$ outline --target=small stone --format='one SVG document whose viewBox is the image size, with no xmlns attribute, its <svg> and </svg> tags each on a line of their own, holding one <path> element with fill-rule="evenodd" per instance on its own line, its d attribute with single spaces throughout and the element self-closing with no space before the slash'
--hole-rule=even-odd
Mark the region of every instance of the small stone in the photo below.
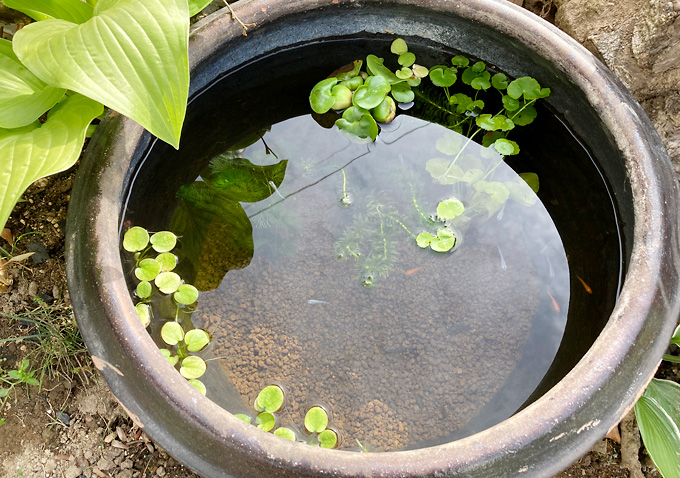
<svg viewBox="0 0 680 478">
<path fill-rule="evenodd" d="M 157 476 L 162 477 L 166 475 L 166 472 L 163 466 L 159 466 L 156 470 L 156 475 L 159 475 Z"/>
<path fill-rule="evenodd" d="M 27 250 L 35 253 L 31 257 L 32 262 L 37 265 L 43 263 L 49 259 L 49 254 L 46 248 L 41 244 L 36 242 L 32 242 L 27 245 Z"/>
<path fill-rule="evenodd" d="M 70 424 L 70 416 L 66 413 L 61 411 L 56 414 L 57 420 L 63 424 L 68 427 Z"/>
<path fill-rule="evenodd" d="M 33 297 L 37 295 L 38 291 L 38 286 L 37 282 L 33 281 L 29 283 L 28 292 L 29 296 Z"/>
</svg>

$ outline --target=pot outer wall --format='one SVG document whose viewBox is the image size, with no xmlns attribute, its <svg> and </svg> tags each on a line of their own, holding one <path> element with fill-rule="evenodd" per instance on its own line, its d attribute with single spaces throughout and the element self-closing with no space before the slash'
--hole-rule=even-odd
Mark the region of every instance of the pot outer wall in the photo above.
<svg viewBox="0 0 680 478">
<path fill-rule="evenodd" d="M 83 160 L 72 195 L 67 228 L 67 270 L 70 293 L 79 327 L 97 366 L 122 404 L 151 437 L 178 459 L 205 477 L 301 477 L 324 476 L 355 477 L 552 476 L 585 453 L 630 409 L 654 373 L 671 337 L 680 307 L 678 295 L 678 189 L 667 154 L 645 114 L 624 87 L 593 56 L 566 35 L 539 18 L 503 0 L 326 0 L 289 0 L 285 1 L 245 0 L 233 5 L 241 21 L 254 24 L 246 37 L 225 8 L 196 24 L 190 39 L 191 95 L 201 91 L 223 74 L 249 60 L 298 43 L 344 36 L 393 33 L 398 36 L 417 37 L 452 47 L 469 56 L 481 58 L 514 77 L 530 75 L 553 89 L 548 104 L 562 115 L 597 160 L 614 195 L 625 236 L 628 268 L 619 300 L 600 337 L 570 373 L 541 398 L 511 418 L 487 430 L 455 442 L 419 450 L 384 453 L 362 453 L 322 449 L 284 440 L 245 424 L 198 393 L 168 364 L 137 319 L 124 277 L 119 250 L 122 215 L 129 188 L 154 138 L 133 122 L 113 113 L 100 125 Z"/>
</svg>

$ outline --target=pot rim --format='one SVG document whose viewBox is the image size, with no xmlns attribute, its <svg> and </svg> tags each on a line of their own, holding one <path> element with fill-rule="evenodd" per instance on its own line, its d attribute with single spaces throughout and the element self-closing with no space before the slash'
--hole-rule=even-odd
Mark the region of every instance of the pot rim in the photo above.
<svg viewBox="0 0 680 478">
<path fill-rule="evenodd" d="M 678 190 L 667 154 L 647 117 L 624 86 L 588 51 L 555 27 L 506 0 L 291 0 L 275 3 L 265 0 L 240 0 L 231 7 L 244 22 L 255 23 L 250 32 L 297 14 L 319 8 L 360 8 L 366 5 L 391 6 L 404 5 L 426 9 L 436 9 L 490 26 L 528 46 L 555 64 L 586 96 L 621 149 L 634 197 L 635 220 L 631 258 L 620 296 L 606 326 L 587 353 L 561 381 L 532 404 L 505 421 L 473 435 L 441 445 L 406 451 L 367 453 L 323 449 L 283 440 L 244 423 L 197 392 L 170 367 L 137 319 L 131 300 L 121 303 L 117 298 L 128 294 L 118 250 L 118 234 L 121 192 L 106 184 L 95 194 L 96 207 L 84 225 L 72 216 L 88 206 L 79 206 L 69 216 L 67 271 L 72 298 L 77 294 L 87 276 L 76 258 L 76 230 L 86 228 L 92 236 L 94 252 L 103 252 L 91 260 L 99 275 L 95 279 L 102 306 L 122 347 L 142 371 L 155 391 L 171 408 L 235 453 L 249 453 L 254 461 L 266 462 L 278 471 L 309 476 L 328 473 L 337 476 L 431 476 L 479 471 L 505 456 L 518 455 L 500 475 L 545 475 L 557 472 L 603 437 L 631 407 L 652 378 L 674 328 L 668 316 L 678 317 L 680 302 L 674 293 L 679 268 L 667 244 L 678 241 L 676 217 Z M 195 24 L 190 41 L 190 63 L 193 68 L 207 60 L 211 52 L 243 32 L 225 8 Z M 210 470 L 197 463 L 200 451 L 184 448 L 154 427 L 152 413 L 142 405 L 122 399 L 130 412 L 163 447 L 199 472 Z M 129 141 L 115 141 L 111 146 L 112 155 L 136 151 L 144 130 L 130 120 L 115 117 L 113 128 Z M 625 380 L 630 384 L 620 401 L 610 405 L 606 414 L 588 405 L 594 392 L 602 396 L 616 382 Z M 635 377 L 621 377 L 627 363 L 640 358 L 629 355 L 628 348 L 612 345 L 645 341 L 647 351 Z M 114 390 L 120 386 L 119 366 L 108 362 L 104 353 L 94 361 Z M 661 329 L 650 337 L 643 329 L 648 314 L 663 314 Z M 87 334 L 89 317 L 75 313 L 89 347 L 100 353 L 96 340 Z M 106 168 L 118 170 L 122 167 L 113 163 L 100 170 L 100 178 L 106 178 Z M 661 281 L 664 271 L 674 273 L 673 280 Z M 568 448 L 573 453 L 568 456 L 555 452 L 559 448 Z M 76 298 L 74 309 L 84 301 Z"/>
</svg>

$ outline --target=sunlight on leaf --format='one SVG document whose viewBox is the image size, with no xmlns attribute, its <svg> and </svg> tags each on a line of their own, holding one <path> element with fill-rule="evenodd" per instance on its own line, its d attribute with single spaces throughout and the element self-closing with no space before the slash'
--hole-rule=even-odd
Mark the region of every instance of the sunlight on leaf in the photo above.
<svg viewBox="0 0 680 478">
<path fill-rule="evenodd" d="M 313 433 L 317 433 L 321 432 L 327 428 L 328 422 L 328 414 L 322 407 L 318 406 L 312 406 L 308 411 L 305 416 L 304 423 L 306 430 Z"/>
<path fill-rule="evenodd" d="M 44 113 L 58 102 L 64 96 L 65 90 L 61 88 L 55 88 L 46 84 L 38 78 L 25 67 L 21 63 L 12 50 L 12 45 L 10 41 L 0 39 L 0 128 L 17 128 L 27 126 L 34 122 Z"/>
<path fill-rule="evenodd" d="M 9 130 L 0 129 L 0 193 L 0 228 L 4 226 L 13 208 L 20 196 L 31 183 L 38 179 L 67 169 L 75 163 L 81 153 L 87 128 L 92 119 L 102 114 L 103 108 L 101 104 L 80 95 L 74 95 L 53 108 L 46 122 L 40 126 L 36 124 L 21 129 Z"/>
<path fill-rule="evenodd" d="M 47 20 L 31 24 L 16 33 L 13 42 L 14 51 L 22 62 L 37 76 L 48 84 L 78 92 L 102 103 L 139 123 L 157 137 L 177 148 L 185 115 L 189 84 L 188 53 L 189 14 L 187 0 L 130 0 L 100 1 L 94 9 L 94 17 L 79 25 L 63 20 Z"/>
<path fill-rule="evenodd" d="M 3 0 L 5 6 L 22 12 L 37 21 L 53 19 L 60 19 L 79 24 L 84 23 L 92 17 L 93 13 L 93 7 L 87 3 L 77 0 Z"/>
</svg>

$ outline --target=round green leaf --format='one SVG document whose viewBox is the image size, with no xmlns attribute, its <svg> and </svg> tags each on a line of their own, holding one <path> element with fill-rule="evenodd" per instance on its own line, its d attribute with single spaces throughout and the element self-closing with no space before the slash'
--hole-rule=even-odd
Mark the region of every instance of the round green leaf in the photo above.
<svg viewBox="0 0 680 478">
<path fill-rule="evenodd" d="M 199 295 L 199 291 L 193 285 L 187 284 L 181 284 L 176 291 L 173 296 L 174 300 L 179 304 L 188 305 L 192 304 L 197 301 Z"/>
<path fill-rule="evenodd" d="M 284 394 L 282 388 L 276 385 L 269 385 L 260 392 L 256 398 L 254 406 L 257 411 L 277 412 L 283 406 Z"/>
<path fill-rule="evenodd" d="M 395 102 L 391 97 L 387 96 L 377 107 L 372 109 L 371 112 L 375 120 L 382 123 L 388 123 L 392 121 L 395 117 L 396 113 L 396 106 Z"/>
<path fill-rule="evenodd" d="M 401 54 L 398 59 L 398 63 L 402 66 L 404 67 L 408 67 L 412 66 L 415 62 L 416 58 L 415 54 L 411 52 L 408 52 Z"/>
<path fill-rule="evenodd" d="M 339 129 L 360 138 L 370 138 L 373 142 L 376 139 L 379 131 L 375 120 L 368 111 L 358 107 L 353 106 L 345 110 L 342 117 L 335 122 Z"/>
<path fill-rule="evenodd" d="M 154 259 L 148 258 L 140 261 L 135 271 L 135 275 L 139 280 L 144 281 L 149 281 L 153 280 L 157 277 L 161 270 L 161 263 Z"/>
<path fill-rule="evenodd" d="M 192 379 L 188 380 L 189 383 L 190 384 L 203 395 L 205 396 L 207 392 L 206 387 L 200 380 L 196 379 Z"/>
<path fill-rule="evenodd" d="M 246 423 L 251 424 L 252 419 L 248 415 L 242 414 L 235 414 L 234 416 L 240 420 L 244 421 Z"/>
<path fill-rule="evenodd" d="M 352 77 L 342 81 L 342 82 L 338 84 L 347 87 L 350 91 L 354 91 L 360 86 L 363 84 L 363 78 L 360 76 L 356 76 Z"/>
<path fill-rule="evenodd" d="M 415 64 L 411 66 L 411 68 L 415 77 L 419 79 L 428 76 L 429 72 L 428 68 L 425 67 L 420 65 Z M 413 86 L 418 86 L 416 85 L 410 85 Z"/>
<path fill-rule="evenodd" d="M 178 355 L 173 355 L 171 351 L 167 349 L 163 348 L 164 349 L 159 349 L 161 353 L 168 361 L 172 366 L 176 365 L 179 359 Z"/>
<path fill-rule="evenodd" d="M 274 432 L 274 435 L 287 439 L 291 441 L 296 441 L 296 436 L 294 431 L 289 428 L 285 427 L 279 427 L 281 428 L 277 428 Z"/>
<path fill-rule="evenodd" d="M 176 291 L 181 284 L 181 279 L 179 275 L 173 272 L 162 272 L 157 275 L 154 281 L 156 285 L 160 291 L 166 294 L 170 294 Z"/>
<path fill-rule="evenodd" d="M 427 232 L 421 232 L 416 238 L 416 242 L 419 247 L 424 248 L 428 247 L 434 238 L 434 237 L 431 233 Z"/>
<path fill-rule="evenodd" d="M 204 360 L 199 357 L 195 356 L 189 356 L 182 360 L 180 368 L 180 374 L 184 377 L 188 379 L 193 379 L 201 377 L 205 373 L 206 369 L 206 364 Z"/>
<path fill-rule="evenodd" d="M 455 244 L 456 238 L 453 232 L 449 228 L 440 229 L 437 233 L 437 237 L 433 239 L 430 245 L 433 250 L 437 252 L 445 252 L 450 250 Z"/>
<path fill-rule="evenodd" d="M 135 309 L 142 323 L 145 328 L 149 326 L 151 317 L 150 314 L 150 309 L 148 305 L 143 303 L 139 303 L 135 305 Z"/>
<path fill-rule="evenodd" d="M 461 56 L 454 56 L 451 61 L 454 66 L 459 67 L 467 67 L 469 64 L 469 59 L 465 57 Z"/>
<path fill-rule="evenodd" d="M 184 332 L 182 326 L 178 323 L 173 321 L 169 321 L 164 324 L 161 329 L 161 337 L 164 342 L 169 345 L 177 345 L 184 337 Z"/>
<path fill-rule="evenodd" d="M 147 246 L 149 242 L 149 235 L 146 229 L 138 226 L 134 226 L 127 231 L 124 236 L 123 241 L 123 247 L 126 251 L 131 252 L 135 252 L 143 250 Z"/>
<path fill-rule="evenodd" d="M 470 85 L 473 89 L 478 90 L 485 90 L 489 89 L 491 85 L 488 79 L 487 79 L 483 77 L 476 77 L 471 81 Z"/>
<path fill-rule="evenodd" d="M 327 78 L 317 83 L 313 88 L 310 94 L 309 99 L 310 105 L 314 112 L 321 114 L 328 112 L 336 101 L 332 94 L 332 88 L 338 82 L 338 78 Z"/>
<path fill-rule="evenodd" d="M 482 70 L 475 69 L 474 66 L 466 68 L 464 71 L 461 78 L 463 82 L 468 85 L 471 85 L 473 80 L 476 78 L 482 78 L 488 81 L 490 80 L 491 76 L 489 72 L 482 69 Z"/>
<path fill-rule="evenodd" d="M 395 75 L 391 70 L 384 66 L 384 60 L 372 54 L 367 56 L 366 66 L 369 74 L 376 76 L 381 76 L 391 84 L 398 83 L 402 81 L 398 78 Z"/>
<path fill-rule="evenodd" d="M 141 299 L 145 299 L 149 297 L 152 293 L 152 285 L 147 281 L 142 281 L 137 285 L 136 290 L 136 295 Z"/>
<path fill-rule="evenodd" d="M 262 412 L 257 415 L 256 421 L 257 427 L 264 431 L 268 432 L 274 428 L 276 422 L 276 418 L 272 413 L 266 412 Z"/>
<path fill-rule="evenodd" d="M 543 97 L 539 83 L 536 79 L 527 76 L 515 79 L 507 86 L 507 94 L 513 98 L 518 99 L 523 96 L 525 100 L 531 100 Z"/>
<path fill-rule="evenodd" d="M 405 41 L 401 38 L 397 38 L 392 42 L 391 47 L 390 49 L 392 53 L 398 55 L 402 55 L 408 52 L 408 47 Z"/>
<path fill-rule="evenodd" d="M 352 105 L 353 92 L 347 87 L 341 84 L 333 86 L 332 95 L 335 101 L 331 107 L 331 109 L 336 110 L 342 110 L 347 108 Z"/>
<path fill-rule="evenodd" d="M 417 76 L 414 78 L 408 78 L 406 81 L 407 84 L 412 87 L 416 87 L 420 85 L 421 81 L 421 78 L 423 78 L 427 76 L 429 72 L 426 68 L 425 71 L 426 69 L 424 76 L 418 76 L 418 75 L 423 72 L 421 70 L 418 74 L 414 69 L 414 74 Z"/>
<path fill-rule="evenodd" d="M 169 252 L 165 252 L 160 254 L 156 257 L 156 260 L 161 263 L 161 271 L 172 271 L 176 267 L 177 263 L 177 257 L 173 254 Z"/>
<path fill-rule="evenodd" d="M 519 154 L 519 147 L 516 142 L 503 138 L 499 138 L 493 143 L 495 148 L 498 153 L 504 156 Z"/>
<path fill-rule="evenodd" d="M 513 120 L 510 119 L 503 115 L 497 115 L 493 116 L 490 114 L 483 114 L 476 117 L 476 122 L 477 126 L 485 130 L 490 131 L 494 131 L 498 130 L 507 131 L 513 129 L 515 125 L 514 124 Z"/>
<path fill-rule="evenodd" d="M 383 76 L 372 76 L 367 79 L 363 85 L 354 92 L 353 103 L 358 106 L 367 109 L 372 109 L 379 105 L 391 90 L 390 84 Z"/>
<path fill-rule="evenodd" d="M 520 173 L 519 175 L 530 187 L 535 194 L 538 194 L 540 184 L 538 174 L 531 172 L 526 172 L 524 173 Z"/>
<path fill-rule="evenodd" d="M 445 67 L 434 67 L 429 73 L 430 79 L 434 85 L 441 87 L 449 87 L 453 85 L 456 81 L 457 77 L 456 73 L 452 69 Z"/>
<path fill-rule="evenodd" d="M 319 433 L 318 438 L 321 447 L 323 448 L 332 449 L 336 447 L 338 440 L 337 434 L 334 430 L 330 429 L 326 429 Z"/>
<path fill-rule="evenodd" d="M 502 90 L 507 88 L 508 84 L 507 77 L 504 73 L 498 73 L 493 75 L 491 79 L 491 83 L 495 89 Z"/>
<path fill-rule="evenodd" d="M 513 116 L 512 115 L 512 120 L 516 125 L 523 126 L 532 123 L 537 116 L 536 109 L 531 105 L 529 105 L 524 107 Z"/>
<path fill-rule="evenodd" d="M 322 407 L 318 406 L 312 406 L 307 412 L 305 416 L 304 423 L 306 430 L 313 433 L 319 433 L 326 429 L 328 424 L 328 414 Z"/>
<path fill-rule="evenodd" d="M 413 76 L 413 72 L 410 68 L 406 67 L 401 68 L 401 69 L 396 71 L 395 74 L 398 78 L 405 80 L 412 77 Z"/>
<path fill-rule="evenodd" d="M 484 71 L 486 67 L 485 63 L 481 61 L 479 61 L 474 64 L 473 64 L 471 68 L 473 72 L 480 73 Z"/>
<path fill-rule="evenodd" d="M 185 334 L 184 340 L 187 346 L 187 349 L 191 352 L 198 352 L 210 343 L 211 339 L 210 334 L 206 331 L 202 329 L 192 329 Z"/>
<path fill-rule="evenodd" d="M 391 93 L 395 100 L 400 103 L 408 103 L 414 100 L 415 96 L 408 83 L 401 83 L 392 85 Z"/>
<path fill-rule="evenodd" d="M 162 231 L 156 233 L 151 236 L 150 241 L 155 251 L 161 253 L 169 252 L 174 248 L 176 244 L 177 238 L 172 232 L 166 231 Z"/>
<path fill-rule="evenodd" d="M 516 99 L 508 95 L 504 95 L 502 99 L 503 104 L 505 109 L 509 111 L 514 111 L 518 109 L 519 107 L 519 101 Z"/>
<path fill-rule="evenodd" d="M 437 216 L 445 220 L 449 220 L 454 218 L 458 216 L 463 213 L 465 208 L 462 202 L 456 198 L 453 197 L 440 202 L 437 207 Z"/>
</svg>

